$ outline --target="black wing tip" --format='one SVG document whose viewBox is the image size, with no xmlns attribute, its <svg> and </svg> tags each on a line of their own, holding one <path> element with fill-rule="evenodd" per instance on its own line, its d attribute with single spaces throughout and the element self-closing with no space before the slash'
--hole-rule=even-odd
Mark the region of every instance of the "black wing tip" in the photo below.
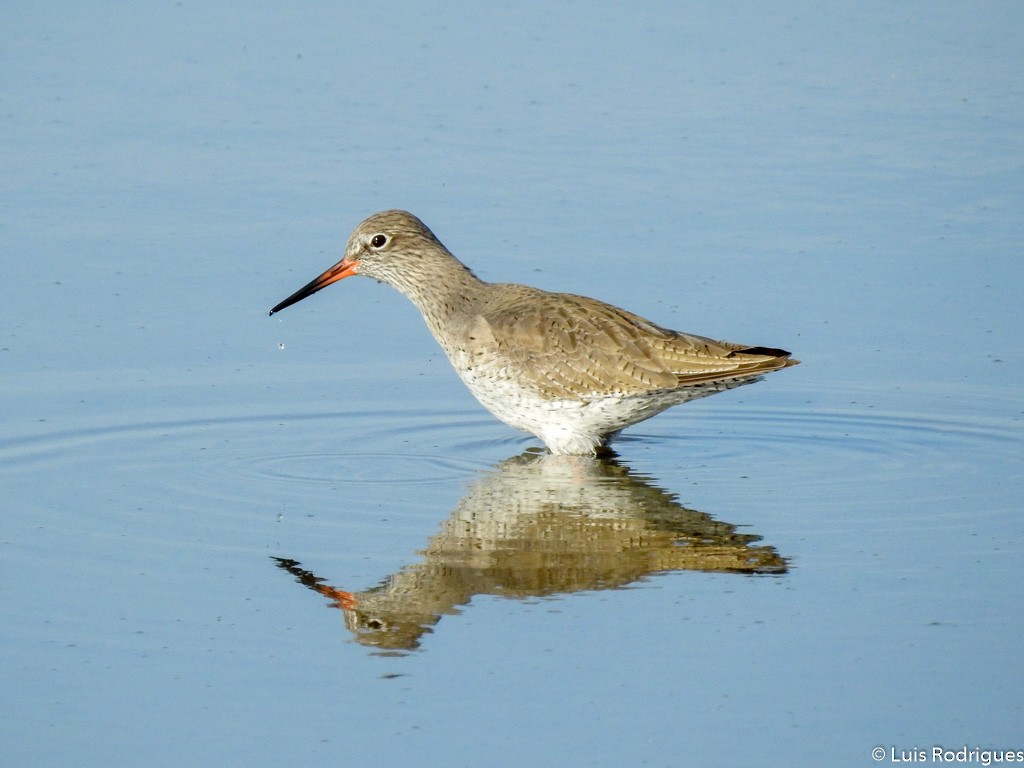
<svg viewBox="0 0 1024 768">
<path fill-rule="evenodd" d="M 756 355 L 780 358 L 788 358 L 791 354 L 790 352 L 782 349 L 763 347 L 758 346 L 756 347 L 751 347 L 735 350 L 729 354 L 730 357 L 740 354 L 747 355 Z"/>
<path fill-rule="evenodd" d="M 738 355 L 763 357 L 768 359 L 761 362 L 760 365 L 766 366 L 771 370 L 799 365 L 800 361 L 791 358 L 791 352 L 777 348 L 761 347 L 750 347 L 736 350 L 727 355 L 731 358 Z M 775 361 L 774 365 L 771 361 Z"/>
</svg>

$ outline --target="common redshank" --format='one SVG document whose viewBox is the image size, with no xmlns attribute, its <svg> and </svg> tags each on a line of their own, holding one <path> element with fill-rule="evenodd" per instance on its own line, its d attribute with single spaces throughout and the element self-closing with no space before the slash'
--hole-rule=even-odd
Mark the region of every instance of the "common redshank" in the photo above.
<svg viewBox="0 0 1024 768">
<path fill-rule="evenodd" d="M 418 218 L 405 211 L 391 210 L 372 215 L 356 227 L 348 242 L 343 259 L 270 310 L 271 315 L 346 277 L 361 274 L 392 286 L 413 302 L 463 382 L 482 405 L 503 422 L 538 436 L 553 454 L 594 454 L 619 431 L 681 403 L 754 382 L 764 374 L 797 364 L 785 350 L 737 344 L 669 330 L 627 311 L 594 299 L 516 284 L 484 282 L 456 258 Z"/>
</svg>

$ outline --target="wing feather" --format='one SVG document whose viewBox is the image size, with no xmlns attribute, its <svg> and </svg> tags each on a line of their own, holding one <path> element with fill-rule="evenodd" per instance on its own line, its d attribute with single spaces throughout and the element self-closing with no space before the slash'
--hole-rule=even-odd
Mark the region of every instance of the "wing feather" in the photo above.
<svg viewBox="0 0 1024 768">
<path fill-rule="evenodd" d="M 631 395 L 681 388 L 703 383 L 753 377 L 794 363 L 784 351 L 755 348 L 665 329 L 639 316 L 600 301 L 581 296 L 549 293 L 524 286 L 509 286 L 515 289 L 500 292 L 500 302 L 482 309 L 480 318 L 491 330 L 496 354 L 529 380 L 543 395 L 562 398 L 586 398 L 611 395 Z"/>
</svg>

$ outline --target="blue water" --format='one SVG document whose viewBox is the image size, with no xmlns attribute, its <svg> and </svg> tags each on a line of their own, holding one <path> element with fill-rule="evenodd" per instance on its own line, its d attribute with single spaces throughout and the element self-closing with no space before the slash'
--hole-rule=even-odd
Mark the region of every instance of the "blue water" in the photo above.
<svg viewBox="0 0 1024 768">
<path fill-rule="evenodd" d="M 355 8 L 307 4 L 12 4 L 0 26 L 0 486 L 1 742 L 10 765 L 240 765 L 650 766 L 883 765 L 916 748 L 1021 748 L 1024 402 L 1020 309 L 1024 286 L 1024 78 L 1019 51 L 1024 15 L 1019 3 L 736 6 L 668 3 L 421 7 L 399 2 Z M 270 319 L 268 309 L 338 259 L 349 230 L 368 214 L 391 206 L 413 210 L 481 277 L 594 295 L 682 331 L 790 349 L 803 363 L 757 384 L 674 409 L 625 432 L 614 464 L 552 462 L 533 439 L 491 419 L 462 387 L 410 304 L 386 287 L 350 279 Z"/>
</svg>

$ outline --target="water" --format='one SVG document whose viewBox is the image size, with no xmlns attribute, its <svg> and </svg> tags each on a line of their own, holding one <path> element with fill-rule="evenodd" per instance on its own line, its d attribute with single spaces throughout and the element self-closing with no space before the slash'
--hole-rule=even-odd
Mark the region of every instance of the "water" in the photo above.
<svg viewBox="0 0 1024 768">
<path fill-rule="evenodd" d="M 1024 16 L 1016 4 L 895 6 L 750 8 L 647 3 L 619 8 L 448 5 L 428 11 L 398 3 L 362 9 L 293 5 L 9 8 L 0 38 L 2 242 L 0 404 L 2 718 L 5 759 L 15 765 L 188 764 L 599 765 L 871 765 L 934 746 L 1020 749 L 1024 441 L 1020 323 L 1024 112 L 1018 51 Z M 803 364 L 741 389 L 677 408 L 627 431 L 612 463 L 554 459 L 475 405 L 404 298 L 368 281 L 348 280 L 271 319 L 266 310 L 338 259 L 347 232 L 368 213 L 394 205 L 411 209 L 485 279 L 519 281 L 601 297 L 680 330 L 791 349 Z"/>
</svg>

